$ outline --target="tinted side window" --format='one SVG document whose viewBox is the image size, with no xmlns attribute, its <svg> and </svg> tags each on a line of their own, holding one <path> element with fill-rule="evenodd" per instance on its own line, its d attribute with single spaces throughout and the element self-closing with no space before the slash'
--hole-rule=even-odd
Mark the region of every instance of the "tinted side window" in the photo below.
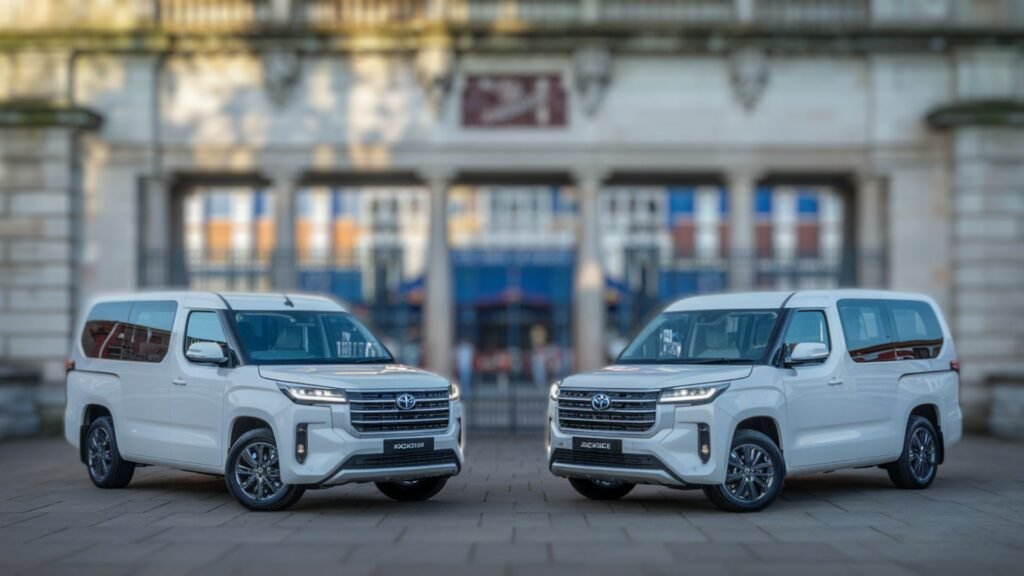
<svg viewBox="0 0 1024 576">
<path fill-rule="evenodd" d="M 177 308 L 177 304 L 172 301 L 146 301 L 134 303 L 128 322 L 129 328 L 125 338 L 126 344 L 122 353 L 122 360 L 128 360 L 157 363 L 162 361 L 166 354 L 169 347 L 172 329 Z"/>
<path fill-rule="evenodd" d="M 895 356 L 896 360 L 915 359 L 925 359 L 937 357 L 943 344 L 943 334 L 937 318 L 931 306 L 927 302 L 913 301 L 887 301 L 895 330 Z"/>
<path fill-rule="evenodd" d="M 827 321 L 824 312 L 817 310 L 802 310 L 795 313 L 789 323 L 784 340 L 786 357 L 791 353 L 797 343 L 822 343 L 831 350 Z"/>
<path fill-rule="evenodd" d="M 197 342 L 214 342 L 220 345 L 225 354 L 228 355 L 227 339 L 218 314 L 211 311 L 194 311 L 189 315 L 187 325 L 184 344 L 184 348 L 187 352 L 188 347 Z"/>
<path fill-rule="evenodd" d="M 843 330 L 850 356 L 856 362 L 872 362 L 885 361 L 894 359 L 893 336 L 888 314 L 884 302 L 880 300 L 840 300 L 837 305 Z"/>
<path fill-rule="evenodd" d="M 121 359 L 126 335 L 127 325 L 132 305 L 130 302 L 112 302 L 98 304 L 91 310 L 86 322 L 81 339 L 82 348 L 88 358 Z"/>
</svg>

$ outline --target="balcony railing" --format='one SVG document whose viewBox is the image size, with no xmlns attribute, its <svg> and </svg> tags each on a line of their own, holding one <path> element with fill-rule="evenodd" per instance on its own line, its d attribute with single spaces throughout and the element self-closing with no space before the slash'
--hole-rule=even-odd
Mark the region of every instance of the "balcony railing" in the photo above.
<svg viewBox="0 0 1024 576">
<path fill-rule="evenodd" d="M 993 30 L 1024 27 L 1024 0 L 983 0 L 943 2 L 913 0 L 0 0 L 0 33 L 34 33 L 71 30 L 164 30 L 172 32 L 246 32 L 268 28 L 313 29 L 437 26 L 487 28 L 522 27 L 575 28 L 685 26 L 755 27 L 791 29 L 818 28 L 876 29 L 908 28 Z"/>
<path fill-rule="evenodd" d="M 156 15 L 162 28 L 174 31 L 238 31 L 272 25 L 275 23 L 271 0 L 157 0 L 159 10 Z"/>
<path fill-rule="evenodd" d="M 851 25 L 866 25 L 869 20 L 869 2 L 864 0 L 759 0 L 753 4 L 753 20 L 758 23 L 772 26 L 791 27 L 813 26 L 818 27 L 847 27 Z"/>
</svg>

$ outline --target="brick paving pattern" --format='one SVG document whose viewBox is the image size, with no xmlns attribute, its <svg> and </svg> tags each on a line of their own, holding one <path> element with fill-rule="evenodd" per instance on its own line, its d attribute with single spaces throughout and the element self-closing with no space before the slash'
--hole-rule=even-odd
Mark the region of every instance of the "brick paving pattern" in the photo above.
<svg viewBox="0 0 1024 576">
<path fill-rule="evenodd" d="M 0 574 L 285 574 L 518 575 L 573 574 L 635 576 L 642 574 L 868 574 L 873 575 L 1020 574 L 1024 567 L 1024 445 L 972 437 L 951 451 L 932 489 L 915 493 L 892 488 L 883 470 L 871 469 L 789 479 L 780 500 L 763 514 L 733 515 L 716 511 L 699 492 L 640 486 L 624 500 L 610 503 L 583 500 L 564 481 L 547 473 L 539 439 L 470 439 L 468 468 L 432 501 L 409 504 L 389 501 L 368 484 L 308 492 L 296 507 L 283 513 L 249 513 L 230 499 L 220 478 L 149 468 L 139 469 L 128 489 L 107 491 L 92 487 L 73 450 L 56 438 L 0 444 Z"/>
</svg>

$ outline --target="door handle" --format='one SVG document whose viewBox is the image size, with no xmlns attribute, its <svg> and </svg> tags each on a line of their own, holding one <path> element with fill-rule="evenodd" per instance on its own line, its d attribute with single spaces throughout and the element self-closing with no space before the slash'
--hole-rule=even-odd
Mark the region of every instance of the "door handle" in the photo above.
<svg viewBox="0 0 1024 576">
<path fill-rule="evenodd" d="M 843 384 L 844 380 L 837 377 L 834 377 L 827 382 L 829 386 L 838 386 Z"/>
<path fill-rule="evenodd" d="M 185 386 L 187 383 L 184 379 L 179 377 L 172 380 L 172 384 L 176 386 Z"/>
</svg>

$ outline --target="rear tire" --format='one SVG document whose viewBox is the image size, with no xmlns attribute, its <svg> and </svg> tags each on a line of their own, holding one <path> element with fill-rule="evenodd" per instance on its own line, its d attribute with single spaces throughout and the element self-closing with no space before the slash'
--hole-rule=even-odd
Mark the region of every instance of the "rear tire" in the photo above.
<svg viewBox="0 0 1024 576">
<path fill-rule="evenodd" d="M 119 451 L 112 419 L 108 415 L 96 419 L 90 426 L 85 437 L 86 447 L 86 465 L 91 480 L 96 487 L 107 489 L 123 488 L 129 484 L 134 474 L 135 464 L 127 461 L 122 458 Z"/>
<path fill-rule="evenodd" d="M 899 459 L 885 466 L 891 480 L 896 487 L 903 489 L 926 489 L 932 484 L 937 474 L 938 466 L 938 434 L 930 421 L 920 416 L 912 415 L 908 421 L 905 437 L 903 450 Z"/>
<path fill-rule="evenodd" d="M 785 465 L 782 453 L 774 442 L 767 436 L 754 430 L 740 430 L 735 433 L 730 452 L 727 467 L 727 480 L 723 484 L 703 487 L 704 494 L 711 502 L 724 511 L 735 512 L 757 512 L 769 506 L 777 497 L 783 486 L 785 474 Z"/>
<path fill-rule="evenodd" d="M 435 477 L 422 479 L 390 482 L 376 482 L 377 489 L 388 497 L 397 501 L 409 502 L 414 501 L 426 501 L 439 493 L 447 483 L 448 477 Z"/>
<path fill-rule="evenodd" d="M 255 511 L 279 511 L 294 505 L 304 495 L 305 487 L 285 484 L 280 481 L 280 464 L 275 438 L 271 430 L 264 428 L 249 431 L 244 434 L 234 443 L 229 452 L 225 469 L 225 482 L 228 490 L 235 499 L 245 507 Z"/>
<path fill-rule="evenodd" d="M 617 500 L 623 498 L 635 488 L 635 484 L 625 482 L 611 481 L 596 481 L 579 478 L 570 478 L 569 481 L 573 488 L 580 494 L 589 499 L 596 500 Z"/>
</svg>

